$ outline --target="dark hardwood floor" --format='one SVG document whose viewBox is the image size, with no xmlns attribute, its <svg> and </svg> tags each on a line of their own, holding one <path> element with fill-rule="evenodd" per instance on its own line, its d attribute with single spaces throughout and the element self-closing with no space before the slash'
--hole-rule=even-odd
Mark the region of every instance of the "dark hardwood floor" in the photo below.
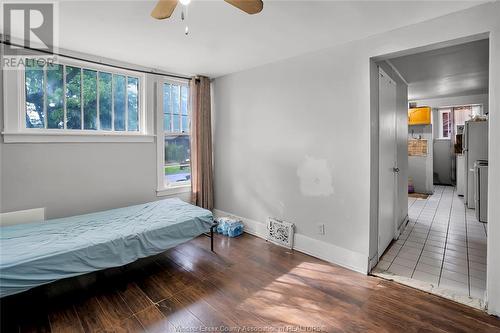
<svg viewBox="0 0 500 333">
<path fill-rule="evenodd" d="M 216 255 L 209 251 L 209 239 L 201 237 L 154 257 L 139 261 L 120 269 L 114 269 L 58 282 L 0 300 L 2 332 L 204 332 L 235 331 L 235 327 L 250 329 L 259 328 L 258 332 L 275 332 L 288 327 L 290 332 L 320 330 L 328 332 L 500 332 L 500 320 L 479 311 L 391 282 L 353 272 L 297 252 L 291 252 L 249 235 L 234 239 L 216 236 Z"/>
</svg>

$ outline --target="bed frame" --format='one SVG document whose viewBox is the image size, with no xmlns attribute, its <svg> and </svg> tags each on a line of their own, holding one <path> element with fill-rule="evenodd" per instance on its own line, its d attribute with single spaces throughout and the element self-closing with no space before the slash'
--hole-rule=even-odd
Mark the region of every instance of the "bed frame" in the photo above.
<svg viewBox="0 0 500 333">
<path fill-rule="evenodd" d="M 4 229 L 2 235 L 2 250 L 6 249 L 1 262 L 3 273 L 0 277 L 0 298 L 22 292 L 38 286 L 66 278 L 115 267 L 117 262 L 125 266 L 138 259 L 158 254 L 200 235 L 204 235 L 210 238 L 210 249 L 214 254 L 214 234 L 218 225 L 209 211 L 174 198 L 93 213 L 52 220 L 43 220 L 41 210 L 26 211 L 1 215 L 1 221 L 10 229 Z M 79 251 L 93 260 L 95 264 L 82 260 L 71 260 L 66 269 L 49 270 L 68 259 L 78 258 Z M 44 232 L 55 241 L 45 242 L 38 256 L 34 256 L 29 246 L 35 247 L 41 239 Z M 117 253 L 112 251 L 113 247 L 127 247 L 128 251 Z M 109 257 L 99 257 L 94 254 L 109 251 Z M 95 237 L 98 241 L 87 244 L 87 237 Z M 49 272 L 40 278 L 37 274 L 40 269 Z M 19 239 L 23 239 L 28 245 L 22 247 Z M 27 221 L 40 221 L 36 224 L 21 223 Z M 140 219 L 143 213 L 148 214 L 148 219 Z M 81 228 L 73 228 L 74 223 L 80 223 Z M 169 219 L 165 219 L 163 214 L 172 214 Z M 66 234 L 61 232 L 61 228 L 65 229 Z M 130 234 L 134 237 L 124 237 Z M 84 234 L 83 238 L 78 236 Z"/>
<path fill-rule="evenodd" d="M 210 228 L 210 233 L 204 233 L 204 235 L 210 238 L 210 245 L 211 251 L 215 253 L 214 248 L 214 229 L 218 226 L 218 222 L 214 220 L 214 221 L 211 227 Z"/>
</svg>

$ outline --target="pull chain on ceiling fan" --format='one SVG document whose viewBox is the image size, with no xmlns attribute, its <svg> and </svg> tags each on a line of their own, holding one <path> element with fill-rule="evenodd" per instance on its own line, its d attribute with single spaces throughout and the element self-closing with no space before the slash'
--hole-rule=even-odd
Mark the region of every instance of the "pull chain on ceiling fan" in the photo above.
<svg viewBox="0 0 500 333">
<path fill-rule="evenodd" d="M 187 18 L 187 7 L 192 0 L 159 0 L 155 7 L 151 13 L 151 16 L 156 19 L 160 20 L 169 18 L 172 14 L 176 7 L 179 1 L 183 6 L 183 10 L 181 16 L 182 21 L 185 21 Z M 245 12 L 249 14 L 255 14 L 261 12 L 263 8 L 263 0 L 224 0 L 224 1 Z M 189 32 L 189 28 L 186 24 L 185 31 L 186 36 Z"/>
</svg>

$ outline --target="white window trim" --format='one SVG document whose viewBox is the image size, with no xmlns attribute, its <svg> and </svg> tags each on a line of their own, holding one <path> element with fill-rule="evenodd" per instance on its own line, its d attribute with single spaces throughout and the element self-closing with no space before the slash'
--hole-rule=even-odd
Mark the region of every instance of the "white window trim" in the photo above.
<svg viewBox="0 0 500 333">
<path fill-rule="evenodd" d="M 74 59 L 59 57 L 57 63 L 60 64 L 133 77 L 139 78 L 139 89 L 138 93 L 139 105 L 138 115 L 139 119 L 139 131 L 134 132 L 120 131 L 61 129 L 26 128 L 25 119 L 25 72 L 23 67 L 17 70 L 10 70 L 4 71 L 3 79 L 4 95 L 4 128 L 1 134 L 5 143 L 34 143 L 97 142 L 154 142 L 154 136 L 151 129 L 152 127 L 152 117 L 147 115 L 148 98 L 149 94 L 146 87 L 149 83 L 145 74 L 139 72 L 119 69 L 109 66 L 96 64 Z"/>
<path fill-rule="evenodd" d="M 163 92 L 163 85 L 166 83 L 185 85 L 189 88 L 189 80 L 168 78 L 170 79 L 161 79 L 157 81 L 156 91 L 157 109 L 156 125 L 157 149 L 157 196 L 167 196 L 191 192 L 191 181 L 177 183 L 173 185 L 165 184 L 164 170 L 165 152 L 165 147 L 164 138 L 165 134 L 164 127 Z M 188 94 L 188 115 L 191 116 L 190 108 L 191 106 L 190 96 Z M 184 134 L 175 132 L 171 135 L 182 135 Z M 190 135 L 189 133 L 184 135 Z"/>
<path fill-rule="evenodd" d="M 443 134 L 443 129 L 444 131 L 443 124 L 443 113 L 449 113 L 450 118 L 451 116 L 452 108 L 441 108 L 439 109 L 438 126 L 438 132 L 439 136 L 438 139 L 441 140 L 451 140 L 451 138 L 449 137 L 444 137 Z"/>
</svg>

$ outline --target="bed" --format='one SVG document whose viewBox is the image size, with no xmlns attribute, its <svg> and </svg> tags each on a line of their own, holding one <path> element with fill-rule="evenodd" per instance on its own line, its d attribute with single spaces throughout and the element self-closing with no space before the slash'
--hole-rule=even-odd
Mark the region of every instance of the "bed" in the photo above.
<svg viewBox="0 0 500 333">
<path fill-rule="evenodd" d="M 25 291 L 34 287 L 58 280 L 108 268 L 122 266 L 141 258 L 157 254 L 200 235 L 212 231 L 212 251 L 213 249 L 213 216 L 211 212 L 184 202 L 179 199 L 167 199 L 158 201 L 83 215 L 24 224 L 0 227 L 0 298 Z"/>
</svg>

